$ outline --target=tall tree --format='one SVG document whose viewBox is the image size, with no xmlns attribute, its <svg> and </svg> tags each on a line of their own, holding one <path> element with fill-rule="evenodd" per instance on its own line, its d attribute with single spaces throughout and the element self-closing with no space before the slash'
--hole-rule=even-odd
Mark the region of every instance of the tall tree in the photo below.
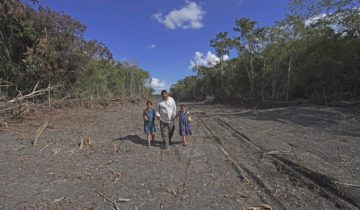
<svg viewBox="0 0 360 210">
<path fill-rule="evenodd" d="M 220 61 L 220 69 L 221 81 L 221 85 L 222 91 L 224 88 L 224 60 L 225 56 L 228 56 L 230 51 L 234 45 L 232 39 L 228 37 L 228 32 L 221 32 L 216 35 L 215 39 L 210 40 L 210 46 L 214 48 L 217 56 L 219 57 Z"/>
<path fill-rule="evenodd" d="M 260 44 L 261 36 L 263 36 L 264 28 L 254 28 L 257 22 L 253 21 L 247 18 L 236 19 L 235 24 L 234 31 L 239 32 L 239 37 L 236 38 L 237 43 L 236 44 L 238 51 L 239 55 L 248 56 L 249 58 L 249 65 L 246 65 L 245 68 L 248 76 L 251 95 L 254 95 L 255 79 L 255 71 L 254 62 L 263 47 Z"/>
</svg>

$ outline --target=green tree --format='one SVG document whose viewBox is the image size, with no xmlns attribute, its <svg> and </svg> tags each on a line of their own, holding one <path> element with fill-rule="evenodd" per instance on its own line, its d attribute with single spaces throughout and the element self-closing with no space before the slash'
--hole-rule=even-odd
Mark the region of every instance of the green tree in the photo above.
<svg viewBox="0 0 360 210">
<path fill-rule="evenodd" d="M 221 32 L 216 35 L 215 39 L 210 40 L 210 46 L 214 48 L 217 56 L 220 60 L 220 65 L 219 65 L 221 81 L 221 89 L 224 90 L 224 73 L 225 75 L 224 68 L 224 56 L 230 55 L 229 54 L 230 50 L 232 49 L 234 44 L 232 39 L 228 37 L 228 32 Z"/>
</svg>

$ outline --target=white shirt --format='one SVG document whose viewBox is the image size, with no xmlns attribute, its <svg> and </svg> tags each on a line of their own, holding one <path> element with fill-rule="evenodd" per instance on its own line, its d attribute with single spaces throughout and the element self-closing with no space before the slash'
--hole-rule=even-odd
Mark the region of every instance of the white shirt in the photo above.
<svg viewBox="0 0 360 210">
<path fill-rule="evenodd" d="M 156 116 L 160 117 L 160 120 L 165 123 L 172 123 L 171 118 L 174 118 L 176 114 L 176 104 L 173 98 L 169 96 L 168 97 L 166 101 L 161 98 L 158 102 L 156 107 L 155 108 L 156 112 Z"/>
</svg>

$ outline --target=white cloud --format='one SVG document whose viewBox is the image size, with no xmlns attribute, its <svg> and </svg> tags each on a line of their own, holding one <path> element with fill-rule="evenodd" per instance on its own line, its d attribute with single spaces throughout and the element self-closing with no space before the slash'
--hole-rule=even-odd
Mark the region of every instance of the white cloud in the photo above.
<svg viewBox="0 0 360 210">
<path fill-rule="evenodd" d="M 160 94 L 161 90 L 165 89 L 167 90 L 169 89 L 169 85 L 164 81 L 159 80 L 161 79 L 155 78 L 151 78 L 149 85 L 149 87 L 153 88 L 154 89 L 154 93 L 156 94 Z"/>
<path fill-rule="evenodd" d="M 192 69 L 197 66 L 202 66 L 211 67 L 215 65 L 220 62 L 220 58 L 208 51 L 206 55 L 198 51 L 197 51 L 193 57 L 192 61 L 191 59 L 189 69 Z M 224 60 L 228 60 L 229 59 L 228 55 L 224 55 Z"/>
<path fill-rule="evenodd" d="M 203 25 L 202 20 L 205 13 L 205 11 L 198 5 L 194 2 L 192 2 L 188 1 L 186 5 L 182 8 L 177 10 L 175 9 L 171 11 L 166 15 L 165 16 L 161 13 L 157 13 L 152 16 L 159 22 L 165 25 L 167 28 L 172 29 L 182 28 L 183 29 L 198 29 L 203 27 Z"/>
<path fill-rule="evenodd" d="M 155 44 L 151 44 L 150 47 L 151 49 L 155 49 L 156 47 L 156 45 Z"/>
</svg>

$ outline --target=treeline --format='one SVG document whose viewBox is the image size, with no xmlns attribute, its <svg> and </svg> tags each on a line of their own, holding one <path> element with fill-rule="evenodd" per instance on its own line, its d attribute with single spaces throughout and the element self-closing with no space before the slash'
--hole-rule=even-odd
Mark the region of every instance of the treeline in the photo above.
<svg viewBox="0 0 360 210">
<path fill-rule="evenodd" d="M 258 27 L 257 22 L 248 18 L 242 18 L 235 20 L 233 32 L 234 37 L 230 37 L 228 32 L 220 32 L 210 43 L 220 60 L 216 65 L 193 67 L 198 76 L 187 77 L 173 85 L 171 89 L 172 95 L 180 100 L 203 99 L 207 98 L 223 102 L 266 101 L 286 101 L 298 99 L 303 99 L 325 104 L 331 101 L 340 100 L 360 100 L 360 0 L 293 0 L 289 2 L 288 16 L 270 27 Z M 228 53 L 236 50 L 237 56 L 229 60 L 224 59 Z"/>
<path fill-rule="evenodd" d="M 18 0 L 1 0 L 0 5 L 0 97 L 13 97 L 21 93 L 30 92 L 39 81 L 38 89 L 50 86 L 57 86 L 53 94 L 59 97 L 76 96 L 82 97 L 86 96 L 101 97 L 113 96 L 126 97 L 141 97 L 151 95 L 151 91 L 146 85 L 150 78 L 149 73 L 135 65 L 114 60 L 110 51 L 105 45 L 95 40 L 88 41 L 84 39 L 83 35 L 86 29 L 85 25 L 66 14 L 57 12 L 50 9 L 39 6 L 37 0 L 29 0 L 26 4 Z"/>
</svg>

